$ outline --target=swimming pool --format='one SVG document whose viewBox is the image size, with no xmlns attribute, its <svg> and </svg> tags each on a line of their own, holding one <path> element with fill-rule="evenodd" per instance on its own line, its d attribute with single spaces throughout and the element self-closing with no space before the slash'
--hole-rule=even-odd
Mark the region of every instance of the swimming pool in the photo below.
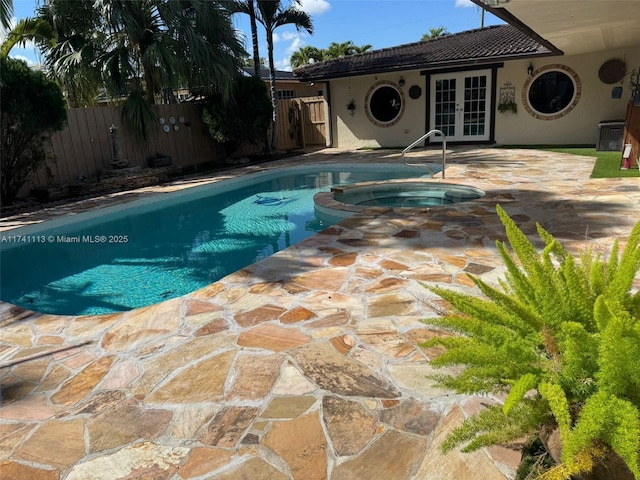
<svg viewBox="0 0 640 480">
<path fill-rule="evenodd" d="M 0 233 L 0 300 L 41 312 L 57 314 L 99 314 L 138 308 L 189 293 L 290 246 L 332 224 L 315 216 L 313 195 L 332 186 L 373 180 L 426 177 L 424 169 L 385 164 L 349 165 L 327 164 L 320 166 L 293 167 L 258 173 L 162 195 L 160 200 L 156 197 L 49 221 L 45 223 Z"/>
</svg>

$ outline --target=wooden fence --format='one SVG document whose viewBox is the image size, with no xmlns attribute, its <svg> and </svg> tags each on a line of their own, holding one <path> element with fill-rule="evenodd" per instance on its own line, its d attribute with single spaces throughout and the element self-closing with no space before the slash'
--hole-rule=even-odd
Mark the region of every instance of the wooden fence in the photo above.
<svg viewBox="0 0 640 480">
<path fill-rule="evenodd" d="M 326 136 L 326 103 L 323 97 L 308 97 L 296 99 L 300 101 L 301 112 L 303 148 L 310 146 L 326 146 L 327 139 Z"/>
<path fill-rule="evenodd" d="M 326 146 L 326 117 L 325 113 L 326 104 L 322 96 L 303 97 L 278 101 L 278 149 L 289 150 L 295 148 L 303 148 L 315 146 Z"/>
<path fill-rule="evenodd" d="M 172 160 L 172 166 L 187 168 L 207 163 L 224 161 L 223 148 L 212 140 L 202 119 L 202 104 L 183 103 L 154 106 L 159 120 L 147 143 L 140 142 L 123 127 L 119 107 L 104 107 L 68 109 L 68 124 L 64 130 L 53 135 L 51 141 L 51 157 L 31 179 L 27 188 L 38 186 L 63 185 L 94 177 L 100 172 L 111 169 L 111 163 L 115 160 L 110 129 L 112 125 L 117 128 L 122 140 L 124 157 L 131 167 L 148 167 L 150 157 L 169 156 Z M 325 145 L 325 103 L 322 97 L 278 100 L 278 149 L 284 151 L 308 146 Z M 247 155 L 263 152 L 263 145 L 248 147 L 240 153 Z"/>
<path fill-rule="evenodd" d="M 153 130 L 147 143 L 139 141 L 123 127 L 119 107 L 104 107 L 68 109 L 68 124 L 65 129 L 53 135 L 51 141 L 52 158 L 37 173 L 32 180 L 32 185 L 41 185 L 64 184 L 95 176 L 98 172 L 111 169 L 110 163 L 114 161 L 113 144 L 110 131 L 112 125 L 118 129 L 123 145 L 123 154 L 131 166 L 147 167 L 149 158 L 159 154 L 172 157 L 172 165 L 185 167 L 217 160 L 221 154 L 221 150 L 209 136 L 202 118 L 202 105 L 185 103 L 179 104 L 159 105 L 155 107 L 159 122 Z"/>
</svg>

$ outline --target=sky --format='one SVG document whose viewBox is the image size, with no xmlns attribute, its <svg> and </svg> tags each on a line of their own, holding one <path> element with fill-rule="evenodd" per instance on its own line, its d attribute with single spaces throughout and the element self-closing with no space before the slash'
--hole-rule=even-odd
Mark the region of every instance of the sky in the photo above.
<svg viewBox="0 0 640 480">
<path fill-rule="evenodd" d="M 310 35 L 304 31 L 298 32 L 293 26 L 285 25 L 276 29 L 274 37 L 274 61 L 277 69 L 291 70 L 289 60 L 292 53 L 305 46 L 327 48 L 332 41 L 340 43 L 351 41 L 358 46 L 371 45 L 375 50 L 419 41 L 432 28 L 445 27 L 451 34 L 481 27 L 481 10 L 469 0 L 301 0 L 301 8 L 311 16 L 315 33 Z M 250 53 L 252 49 L 248 15 L 235 15 L 233 20 L 236 28 L 244 38 L 245 48 Z M 14 15 L 16 19 L 33 16 L 38 0 L 14 0 Z M 10 56 L 25 60 L 32 66 L 41 62 L 33 46 L 22 48 L 14 47 Z M 268 58 L 264 29 L 259 25 L 259 41 L 260 57 Z M 486 26 L 504 23 L 486 11 L 484 21 Z M 287 4 L 288 0 L 282 0 L 283 4 Z"/>
</svg>

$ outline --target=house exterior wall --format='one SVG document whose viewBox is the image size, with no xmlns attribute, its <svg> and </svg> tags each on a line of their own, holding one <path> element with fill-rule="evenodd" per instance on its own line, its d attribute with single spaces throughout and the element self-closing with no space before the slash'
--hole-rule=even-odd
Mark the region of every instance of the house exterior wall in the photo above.
<svg viewBox="0 0 640 480">
<path fill-rule="evenodd" d="M 421 75 L 419 70 L 387 74 L 371 75 L 342 79 L 332 80 L 330 84 L 331 106 L 331 128 L 334 147 L 345 148 L 378 147 L 390 147 L 407 146 L 425 133 L 425 77 Z M 403 95 L 404 111 L 398 122 L 390 126 L 376 126 L 368 118 L 365 111 L 365 102 L 370 88 L 382 80 L 392 82 Z M 414 85 L 420 86 L 422 93 L 418 99 L 411 99 L 409 95 L 409 88 Z M 352 113 L 346 108 L 352 99 L 355 105 L 355 109 Z M 399 83 L 401 76 L 406 83 L 401 87 Z"/>
<path fill-rule="evenodd" d="M 576 56 L 560 56 L 505 62 L 504 68 L 499 69 L 497 75 L 497 90 L 507 82 L 511 82 L 516 89 L 517 114 L 496 112 L 495 142 L 499 144 L 522 144 L 526 145 L 545 144 L 575 144 L 596 145 L 599 133 L 598 124 L 604 120 L 624 120 L 627 104 L 630 99 L 629 76 L 632 69 L 640 67 L 640 45 L 634 48 L 599 52 Z M 567 66 L 576 73 L 581 89 L 581 96 L 574 108 L 564 116 L 550 120 L 537 118 L 527 111 L 523 102 L 526 96 L 527 69 L 530 63 L 534 66 L 534 77 L 539 70 L 556 65 Z M 627 74 L 621 81 L 614 84 L 605 84 L 599 78 L 598 73 L 602 64 L 611 59 L 623 59 L 627 66 Z M 617 99 L 612 98 L 612 89 L 618 86 L 623 86 L 622 98 Z"/>
<path fill-rule="evenodd" d="M 584 144 L 595 145 L 599 135 L 598 123 L 604 120 L 624 119 L 627 104 L 630 99 L 629 76 L 632 69 L 640 67 L 640 45 L 635 47 L 574 56 L 558 56 L 506 61 L 503 67 L 497 69 L 496 86 L 496 97 L 500 95 L 500 89 L 508 81 L 515 87 L 516 113 L 493 112 L 495 119 L 495 143 L 532 145 L 547 144 Z M 425 76 L 416 70 L 330 80 L 330 118 L 332 146 L 349 149 L 367 147 L 405 147 L 417 139 L 427 131 L 426 110 L 426 96 L 428 92 Z M 541 70 L 558 64 L 567 67 L 576 74 L 580 89 L 580 97 L 574 108 L 563 116 L 552 120 L 537 118 L 525 109 L 523 94 L 529 76 L 527 69 L 530 63 L 534 66 L 533 78 Z M 371 122 L 364 111 L 367 94 L 372 86 L 381 81 L 390 81 L 402 92 L 405 109 L 398 122 L 390 126 L 378 126 Z M 609 59 L 623 59 L 627 66 L 627 74 L 619 83 L 605 84 L 597 77 L 600 66 Z M 411 99 L 408 90 L 416 84 L 422 91 L 419 98 Z M 621 85 L 624 90 L 620 99 L 612 99 L 612 88 Z M 356 108 L 352 113 L 346 108 L 352 99 Z M 406 83 L 400 88 L 399 82 L 401 76 Z"/>
</svg>

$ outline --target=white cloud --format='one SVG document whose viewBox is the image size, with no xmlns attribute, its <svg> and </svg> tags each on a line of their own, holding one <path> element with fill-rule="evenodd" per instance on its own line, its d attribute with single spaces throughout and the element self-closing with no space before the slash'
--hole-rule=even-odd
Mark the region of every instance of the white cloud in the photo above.
<svg viewBox="0 0 640 480">
<path fill-rule="evenodd" d="M 280 34 L 276 34 L 274 31 L 274 43 L 281 43 L 278 47 L 278 51 L 290 55 L 301 47 L 305 45 L 304 37 L 307 36 L 301 32 L 284 32 Z M 285 45 L 284 42 L 290 42 L 290 45 Z"/>
<path fill-rule="evenodd" d="M 285 48 L 279 49 L 280 55 L 286 55 L 286 57 L 280 60 L 275 60 L 275 68 L 279 70 L 291 71 L 290 58 L 293 53 L 298 50 L 305 45 L 305 42 L 301 35 L 297 35 L 290 44 Z"/>
<path fill-rule="evenodd" d="M 36 63 L 33 59 L 26 57 L 22 55 L 12 55 L 11 58 L 14 58 L 18 60 L 21 60 L 27 63 L 27 65 L 31 67 L 32 66 L 36 65 Z"/>
<path fill-rule="evenodd" d="M 455 7 L 458 8 L 468 8 L 476 6 L 471 0 L 455 0 Z"/>
<path fill-rule="evenodd" d="M 300 4 L 297 8 L 305 12 L 310 15 L 320 15 L 331 9 L 330 3 L 326 0 L 300 0 Z"/>
<path fill-rule="evenodd" d="M 289 41 L 297 39 L 301 36 L 299 32 L 292 31 L 290 32 L 284 32 L 280 34 L 281 33 L 274 32 L 273 37 L 273 43 L 277 43 L 281 41 Z"/>
<path fill-rule="evenodd" d="M 278 61 L 275 61 L 275 67 L 277 70 L 292 71 L 292 67 L 291 67 L 289 58 Z"/>
<path fill-rule="evenodd" d="M 292 42 L 286 49 L 285 52 L 289 55 L 293 54 L 294 52 L 298 50 L 303 46 L 305 45 L 305 43 L 303 39 L 299 37 L 296 37 Z"/>
</svg>

